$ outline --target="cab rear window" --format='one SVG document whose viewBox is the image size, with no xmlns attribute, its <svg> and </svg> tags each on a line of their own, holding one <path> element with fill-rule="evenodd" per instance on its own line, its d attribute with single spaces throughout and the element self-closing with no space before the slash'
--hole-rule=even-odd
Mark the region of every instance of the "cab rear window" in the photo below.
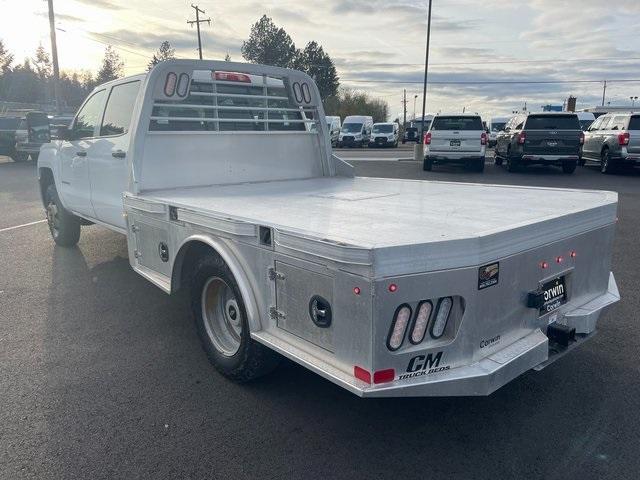
<svg viewBox="0 0 640 480">
<path fill-rule="evenodd" d="M 476 131 L 483 131 L 483 126 L 480 117 L 470 117 L 448 116 L 441 116 L 433 118 L 431 130 L 446 130 L 467 131 L 471 130 Z"/>
<path fill-rule="evenodd" d="M 524 128 L 528 130 L 580 130 L 581 128 L 577 115 L 529 115 L 526 121 Z"/>
</svg>

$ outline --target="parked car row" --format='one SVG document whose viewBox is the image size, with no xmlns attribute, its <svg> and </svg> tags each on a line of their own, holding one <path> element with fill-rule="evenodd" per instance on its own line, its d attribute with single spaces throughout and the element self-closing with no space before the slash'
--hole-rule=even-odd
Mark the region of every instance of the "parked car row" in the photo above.
<svg viewBox="0 0 640 480">
<path fill-rule="evenodd" d="M 471 170 L 481 172 L 484 168 L 487 146 L 495 146 L 495 164 L 499 166 L 504 164 L 510 173 L 533 165 L 547 165 L 560 167 L 565 174 L 572 174 L 578 165 L 598 164 L 603 173 L 610 173 L 623 166 L 640 166 L 640 113 L 608 113 L 594 120 L 592 113 L 556 112 L 528 112 L 509 117 L 493 117 L 486 132 L 480 115 L 447 115 L 439 114 L 434 117 L 424 136 L 424 154 L 423 169 L 427 171 L 439 164 L 461 164 Z"/>
</svg>

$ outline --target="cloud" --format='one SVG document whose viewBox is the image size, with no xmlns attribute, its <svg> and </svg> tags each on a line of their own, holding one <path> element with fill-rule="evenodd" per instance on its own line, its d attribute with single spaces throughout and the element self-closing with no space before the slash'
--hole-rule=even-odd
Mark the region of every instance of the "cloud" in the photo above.
<svg viewBox="0 0 640 480">
<path fill-rule="evenodd" d="M 116 0 L 74 0 L 78 3 L 84 4 L 89 6 L 94 7 L 113 10 L 119 10 L 125 8 L 119 4 Z"/>
</svg>

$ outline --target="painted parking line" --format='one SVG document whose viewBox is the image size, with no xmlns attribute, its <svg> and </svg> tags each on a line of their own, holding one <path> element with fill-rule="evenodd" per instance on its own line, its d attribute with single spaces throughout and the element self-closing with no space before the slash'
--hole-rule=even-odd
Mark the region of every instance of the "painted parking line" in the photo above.
<svg viewBox="0 0 640 480">
<path fill-rule="evenodd" d="M 46 222 L 47 220 L 46 219 L 27 223 L 10 227 L 2 228 L 0 229 L 0 233 L 17 229 L 42 223 Z"/>
</svg>

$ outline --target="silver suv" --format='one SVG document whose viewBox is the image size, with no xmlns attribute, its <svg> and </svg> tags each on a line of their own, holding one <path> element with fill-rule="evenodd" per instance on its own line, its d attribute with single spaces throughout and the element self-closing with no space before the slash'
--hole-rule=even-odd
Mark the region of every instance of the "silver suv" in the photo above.
<svg viewBox="0 0 640 480">
<path fill-rule="evenodd" d="M 454 163 L 461 164 L 472 170 L 480 172 L 484 170 L 487 135 L 483 127 L 480 115 L 436 115 L 433 119 L 429 128 L 424 137 L 424 159 L 423 170 L 430 171 L 434 164 Z"/>
<path fill-rule="evenodd" d="M 602 173 L 611 173 L 617 168 L 623 166 L 640 166 L 640 113 L 610 113 L 599 117 L 592 123 L 585 133 L 585 140 L 583 150 L 583 159 L 582 164 L 589 162 L 595 162 L 599 164 Z"/>
</svg>

